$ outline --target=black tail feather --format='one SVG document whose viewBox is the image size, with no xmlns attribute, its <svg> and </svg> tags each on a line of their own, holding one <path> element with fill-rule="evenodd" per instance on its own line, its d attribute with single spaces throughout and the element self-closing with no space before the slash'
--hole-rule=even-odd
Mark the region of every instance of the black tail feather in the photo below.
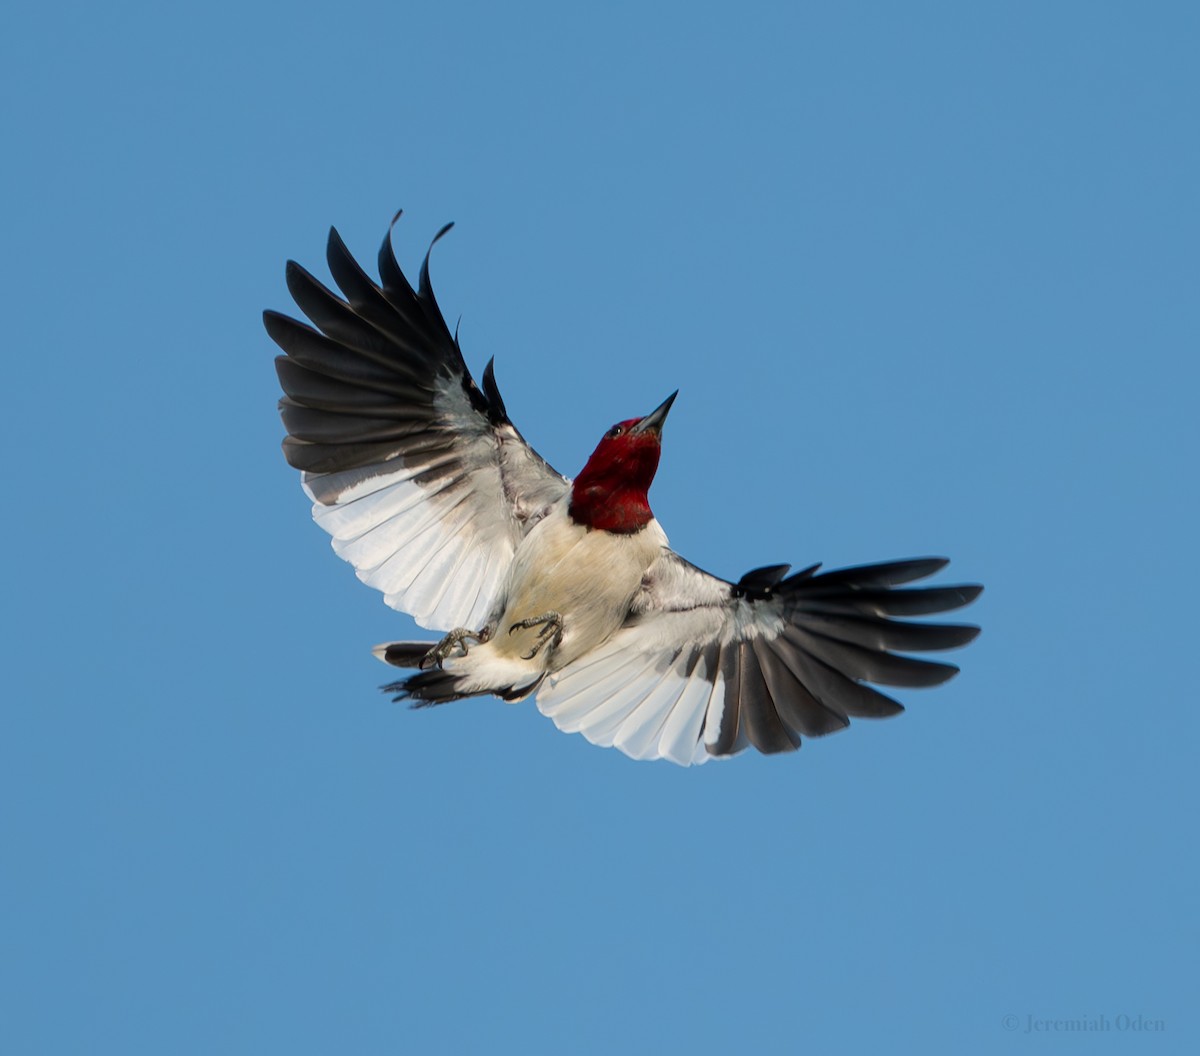
<svg viewBox="0 0 1200 1056">
<path fill-rule="evenodd" d="M 421 708 L 445 703 L 479 694 L 460 691 L 457 687 L 462 678 L 437 666 L 380 687 L 384 693 L 393 694 L 394 702 L 409 701 L 412 707 Z M 393 666 L 404 668 L 420 668 L 436 643 L 413 641 L 383 643 L 372 650 L 378 658 Z"/>
<path fill-rule="evenodd" d="M 385 643 L 375 647 L 373 651 L 374 655 L 390 665 L 405 668 L 419 668 L 425 658 L 437 643 L 425 642 L 401 641 L 397 642 Z"/>
<path fill-rule="evenodd" d="M 463 685 L 466 680 L 463 676 L 439 667 L 433 667 L 380 687 L 382 691 L 393 695 L 393 702 L 408 701 L 413 708 L 423 708 L 477 696 L 494 695 L 508 702 L 523 700 L 537 689 L 545 675 L 539 675 L 532 683 L 518 686 L 500 686 L 483 689 L 463 690 Z M 378 647 L 375 653 L 395 666 L 418 668 L 431 647 L 430 643 L 400 642 Z"/>
<path fill-rule="evenodd" d="M 455 686 L 461 681 L 460 677 L 439 668 L 433 668 L 381 687 L 383 692 L 393 694 L 393 702 L 408 701 L 413 708 L 424 708 L 462 699 L 480 694 L 476 692 L 460 692 Z"/>
</svg>

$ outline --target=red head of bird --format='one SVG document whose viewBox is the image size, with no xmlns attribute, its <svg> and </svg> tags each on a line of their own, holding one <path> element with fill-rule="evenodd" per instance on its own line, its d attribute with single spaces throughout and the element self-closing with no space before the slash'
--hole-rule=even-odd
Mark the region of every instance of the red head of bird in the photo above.
<svg viewBox="0 0 1200 1056">
<path fill-rule="evenodd" d="M 585 527 L 623 534 L 635 532 L 645 526 L 652 518 L 647 494 L 659 463 L 662 428 L 677 391 L 646 417 L 625 420 L 615 425 L 606 433 L 573 483 L 569 510 L 572 520 Z"/>
</svg>

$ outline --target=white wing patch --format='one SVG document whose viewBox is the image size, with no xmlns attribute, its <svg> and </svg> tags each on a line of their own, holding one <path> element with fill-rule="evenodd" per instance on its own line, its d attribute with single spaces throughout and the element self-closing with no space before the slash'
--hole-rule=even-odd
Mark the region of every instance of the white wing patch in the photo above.
<svg viewBox="0 0 1200 1056">
<path fill-rule="evenodd" d="M 494 524 L 503 508 L 498 499 L 492 509 L 483 508 L 479 482 L 462 481 L 460 486 L 415 483 L 413 470 L 398 468 L 393 472 L 371 477 L 344 492 L 333 506 L 314 503 L 313 519 L 331 535 L 334 552 L 354 566 L 359 579 L 384 593 L 388 606 L 411 614 L 420 626 L 441 630 L 457 627 L 479 628 L 486 622 L 500 592 L 516 546 L 508 524 Z"/>
<path fill-rule="evenodd" d="M 302 477 L 305 489 L 314 502 L 313 517 L 332 537 L 333 550 L 355 568 L 359 579 L 384 593 L 387 605 L 412 615 L 418 624 L 429 629 L 480 628 L 487 622 L 499 599 L 521 532 L 497 469 L 499 455 L 525 451 L 525 445 L 509 425 L 497 434 L 481 417 L 473 415 L 458 380 L 442 378 L 432 408 L 440 421 L 457 423 L 452 449 L 441 455 L 434 449 L 387 462 L 357 472 Z M 549 480 L 563 488 L 567 485 L 550 473 Z"/>
<path fill-rule="evenodd" d="M 615 747 L 634 759 L 666 759 L 684 766 L 705 762 L 710 756 L 705 745 L 715 743 L 720 729 L 726 686 L 717 662 L 723 615 L 710 609 L 692 612 L 663 615 L 645 624 L 629 625 L 575 663 L 547 677 L 537 695 L 537 706 L 562 732 L 578 732 L 595 745 Z"/>
</svg>

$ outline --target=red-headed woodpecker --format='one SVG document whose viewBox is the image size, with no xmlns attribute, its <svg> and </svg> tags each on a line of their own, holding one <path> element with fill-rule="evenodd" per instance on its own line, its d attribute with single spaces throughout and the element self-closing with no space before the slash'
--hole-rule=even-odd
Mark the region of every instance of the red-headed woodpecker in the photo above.
<svg viewBox="0 0 1200 1056">
<path fill-rule="evenodd" d="M 944 568 L 945 558 L 920 558 L 819 573 L 816 565 L 789 576 L 787 564 L 754 569 L 734 584 L 708 574 L 675 555 L 649 507 L 647 493 L 658 466 L 662 430 L 675 393 L 647 416 L 620 422 L 607 431 L 574 482 L 560 475 L 529 446 L 509 419 L 489 362 L 477 387 L 430 287 L 427 252 L 415 292 L 396 263 L 389 230 L 378 257 L 380 284 L 368 277 L 331 230 L 326 257 L 341 298 L 292 261 L 285 270 L 289 291 L 313 327 L 272 311 L 263 314 L 267 331 L 285 354 L 277 358 L 286 460 L 299 470 L 316 519 L 364 582 L 384 592 L 387 604 L 446 634 L 440 642 L 395 642 L 375 648 L 381 660 L 415 672 L 383 688 L 419 707 L 488 694 L 513 702 L 531 696 L 559 728 L 641 759 L 664 758 L 685 765 L 736 753 L 750 745 L 767 754 L 796 749 L 802 738 L 843 729 L 852 717 L 884 717 L 903 708 L 868 684 L 927 687 L 949 680 L 958 668 L 900 654 L 962 647 L 978 634 L 977 626 L 897 620 L 958 609 L 978 597 L 979 585 L 903 588 Z"/>
</svg>

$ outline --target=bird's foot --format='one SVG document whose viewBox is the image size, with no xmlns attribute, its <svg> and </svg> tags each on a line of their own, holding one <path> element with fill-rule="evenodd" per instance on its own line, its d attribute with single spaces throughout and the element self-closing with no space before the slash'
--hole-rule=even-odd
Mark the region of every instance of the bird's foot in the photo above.
<svg viewBox="0 0 1200 1056">
<path fill-rule="evenodd" d="M 540 627 L 532 650 L 527 654 L 522 655 L 522 659 L 529 660 L 534 659 L 548 642 L 553 646 L 557 646 L 562 638 L 563 620 L 559 613 L 551 611 L 537 616 L 514 622 L 509 629 L 509 635 L 518 630 Z"/>
<path fill-rule="evenodd" d="M 451 631 L 421 659 L 420 668 L 425 671 L 435 666 L 440 668 L 445 660 L 457 649 L 460 656 L 466 656 L 468 651 L 467 642 L 482 644 L 489 640 L 491 632 L 490 628 L 486 627 L 479 631 L 474 631 L 464 628 L 457 628 Z"/>
</svg>

